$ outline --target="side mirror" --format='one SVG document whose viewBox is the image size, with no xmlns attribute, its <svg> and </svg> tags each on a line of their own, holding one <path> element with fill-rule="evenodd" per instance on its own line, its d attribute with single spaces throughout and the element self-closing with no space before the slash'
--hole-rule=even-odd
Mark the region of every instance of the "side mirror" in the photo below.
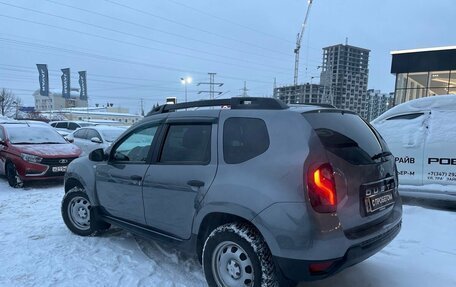
<svg viewBox="0 0 456 287">
<path fill-rule="evenodd" d="M 96 143 L 102 143 L 102 140 L 97 137 L 93 137 L 92 139 L 91 137 L 91 142 Z"/>
<path fill-rule="evenodd" d="M 90 152 L 89 156 L 89 160 L 96 162 L 101 162 L 106 160 L 107 158 L 106 153 L 105 155 L 104 149 L 100 148 L 101 149 L 96 149 L 91 152 Z"/>
<path fill-rule="evenodd" d="M 0 145 L 6 146 L 7 145 L 5 140 L 1 139 L 0 140 Z"/>
<path fill-rule="evenodd" d="M 69 135 L 64 136 L 64 139 L 70 143 L 74 143 L 74 136 L 71 134 L 67 134 Z"/>
</svg>

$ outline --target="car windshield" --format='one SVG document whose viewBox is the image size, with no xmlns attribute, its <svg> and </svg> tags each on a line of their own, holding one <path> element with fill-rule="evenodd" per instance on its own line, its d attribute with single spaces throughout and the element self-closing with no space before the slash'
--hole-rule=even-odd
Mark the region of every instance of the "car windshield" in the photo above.
<svg viewBox="0 0 456 287">
<path fill-rule="evenodd" d="M 123 129 L 105 129 L 107 130 L 103 130 L 99 131 L 102 133 L 104 139 L 108 142 L 112 142 L 116 140 L 124 131 Z"/>
<path fill-rule="evenodd" d="M 13 144 L 65 144 L 66 142 L 62 136 L 58 134 L 55 130 L 49 127 L 39 126 L 35 125 L 33 126 L 29 126 L 8 125 L 6 128 L 9 137 L 9 141 Z"/>
</svg>

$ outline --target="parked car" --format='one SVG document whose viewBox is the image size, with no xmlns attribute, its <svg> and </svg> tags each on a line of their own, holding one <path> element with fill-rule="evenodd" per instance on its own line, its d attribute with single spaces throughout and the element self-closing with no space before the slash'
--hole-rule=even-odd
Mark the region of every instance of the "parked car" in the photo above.
<svg viewBox="0 0 456 287">
<path fill-rule="evenodd" d="M 389 110 L 376 119 L 372 123 L 384 138 L 395 157 L 398 168 L 400 187 L 400 193 L 406 196 L 456 201 L 456 144 L 456 125 L 454 121 L 456 117 L 456 95 L 446 95 L 428 97 L 410 101 L 399 105 Z"/>
<path fill-rule="evenodd" d="M 68 164 L 81 154 L 81 150 L 76 146 L 65 141 L 54 129 L 49 126 L 12 122 L 0 124 L 0 174 L 6 175 L 9 185 L 13 187 L 19 187 L 23 186 L 24 182 L 34 180 L 42 180 L 52 178 L 62 178 L 66 171 Z"/>
<path fill-rule="evenodd" d="M 106 150 L 98 149 L 70 164 L 65 178 L 62 217 L 68 228 L 77 235 L 87 236 L 105 230 L 112 224 L 150 238 L 164 240 L 197 255 L 201 261 L 209 286 L 275 286 L 278 281 L 282 287 L 301 281 L 321 279 L 332 275 L 377 253 L 399 233 L 401 227 L 402 205 L 398 194 L 395 162 L 385 143 L 375 130 L 354 113 L 324 106 L 306 105 L 291 108 L 277 99 L 248 97 L 195 102 L 160 106 L 120 137 Z M 207 106 L 226 107 L 222 109 L 181 110 Z"/>
<path fill-rule="evenodd" d="M 94 126 L 97 124 L 95 123 L 88 122 L 82 121 L 54 121 L 49 123 L 50 125 L 60 131 L 70 133 L 77 129 L 83 127 Z"/>
<path fill-rule="evenodd" d="M 102 148 L 104 149 L 111 145 L 126 129 L 118 127 L 97 125 L 97 126 L 81 128 L 75 131 L 71 134 L 66 136 L 66 139 L 78 146 L 83 152 L 83 154 L 89 154 L 93 150 L 98 148 Z"/>
</svg>

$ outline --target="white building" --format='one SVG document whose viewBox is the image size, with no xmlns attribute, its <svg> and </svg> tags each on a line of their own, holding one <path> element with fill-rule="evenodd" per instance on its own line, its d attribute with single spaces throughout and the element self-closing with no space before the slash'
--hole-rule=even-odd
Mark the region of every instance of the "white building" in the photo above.
<svg viewBox="0 0 456 287">
<path fill-rule="evenodd" d="M 393 107 L 394 103 L 394 93 L 383 93 L 379 90 L 370 89 L 367 92 L 368 96 L 367 121 L 371 121 L 379 116 L 389 109 Z"/>
<path fill-rule="evenodd" d="M 41 96 L 38 90 L 33 93 L 33 96 L 35 100 L 35 111 L 39 112 L 43 111 L 64 109 L 68 108 L 81 107 L 88 107 L 88 101 L 80 99 L 79 89 L 75 88 L 71 88 L 70 98 L 66 98 L 62 97 L 62 90 L 52 89 L 49 92 L 49 97 L 45 96 Z"/>
<path fill-rule="evenodd" d="M 79 120 L 100 123 L 124 125 L 131 125 L 137 122 L 143 118 L 141 115 L 139 115 L 128 113 L 128 109 L 123 108 L 109 107 L 88 107 L 86 108 L 72 108 L 53 110 L 46 111 L 42 112 L 43 115 L 52 120 L 55 119 L 60 119 L 63 117 L 69 120 Z"/>
</svg>

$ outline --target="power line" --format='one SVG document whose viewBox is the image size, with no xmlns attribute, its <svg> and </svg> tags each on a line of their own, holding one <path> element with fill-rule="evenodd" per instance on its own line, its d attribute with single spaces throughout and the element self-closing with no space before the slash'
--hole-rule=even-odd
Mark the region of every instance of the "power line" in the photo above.
<svg viewBox="0 0 456 287">
<path fill-rule="evenodd" d="M 154 64 L 150 64 L 143 61 L 135 61 L 106 56 L 82 51 L 72 50 L 74 49 L 61 48 L 53 46 L 22 41 L 14 40 L 9 39 L 0 37 L 0 42 L 3 41 L 15 43 L 19 45 L 23 45 L 36 48 L 41 48 L 46 50 L 63 51 L 63 52 L 75 54 L 100 60 L 112 61 L 113 62 L 130 64 L 143 66 L 151 68 L 173 71 L 181 73 L 185 73 L 190 72 L 196 74 L 206 74 L 206 73 L 194 70 L 184 69 Z M 237 80 L 244 80 L 240 78 L 226 75 L 222 78 Z M 249 81 L 261 83 L 266 83 L 265 81 L 259 80 L 249 79 Z"/>
<path fill-rule="evenodd" d="M 51 0 L 45 0 L 54 4 L 73 9 L 86 12 L 87 13 L 99 16 L 105 17 L 105 18 L 125 23 L 138 27 L 165 34 L 196 42 L 202 43 L 206 45 L 210 45 L 216 47 L 218 47 L 230 50 L 236 50 L 243 53 L 259 57 L 266 57 L 271 60 L 272 59 L 279 61 L 283 61 L 283 59 L 273 58 L 269 56 L 262 54 L 255 53 L 250 51 L 235 49 L 232 47 L 227 46 L 216 43 L 193 38 L 188 36 L 167 31 L 163 30 L 157 28 L 142 24 L 119 18 L 108 15 L 98 12 L 78 7 L 58 2 Z"/>
<path fill-rule="evenodd" d="M 222 38 L 241 43 L 258 48 L 264 50 L 273 52 L 289 56 L 289 54 L 284 52 L 266 48 L 262 46 L 252 43 L 240 40 L 240 39 L 233 38 L 206 30 L 202 29 L 183 23 L 158 15 L 142 10 L 114 1 L 110 0 L 104 0 L 104 1 L 136 12 L 156 18 L 160 19 L 164 21 L 178 25 L 190 29 L 208 34 Z"/>
<path fill-rule="evenodd" d="M 270 34 L 263 31 L 259 30 L 253 28 L 225 18 L 215 15 L 199 9 L 193 7 L 177 1 L 172 0 L 168 0 L 168 2 L 171 2 L 175 4 L 194 11 L 212 18 L 229 23 L 231 25 L 235 25 L 242 28 L 258 33 L 262 34 L 269 37 L 282 41 L 293 43 L 293 42 L 285 38 L 279 37 L 275 35 Z"/>
<path fill-rule="evenodd" d="M 104 30 L 121 34 L 126 36 L 154 42 L 164 45 L 175 47 L 182 49 L 204 54 L 210 55 L 221 58 L 229 59 L 273 69 L 278 70 L 286 71 L 286 68 L 280 68 L 250 61 L 243 59 L 239 59 L 222 55 L 215 53 L 204 51 L 161 41 L 142 36 L 124 32 L 94 24 L 87 23 L 83 21 L 36 10 L 6 3 L 0 2 L 1 4 L 29 11 L 36 13 L 50 16 L 98 28 Z M 3 17 L 53 28 L 68 31 L 102 39 L 146 49 L 149 50 L 153 50 L 174 55 L 178 55 L 210 62 L 217 62 L 222 64 L 236 66 L 251 69 L 251 67 L 234 64 L 230 62 L 224 62 L 205 58 L 174 51 L 147 46 L 119 39 L 113 38 L 65 27 L 53 25 L 6 15 L 0 14 Z"/>
</svg>

